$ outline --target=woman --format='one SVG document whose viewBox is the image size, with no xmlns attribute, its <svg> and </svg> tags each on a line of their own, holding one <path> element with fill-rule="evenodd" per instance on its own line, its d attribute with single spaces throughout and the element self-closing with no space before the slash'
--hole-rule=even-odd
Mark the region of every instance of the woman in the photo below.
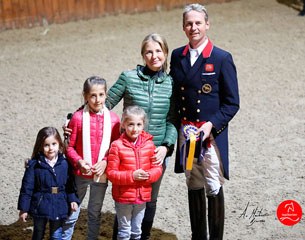
<svg viewBox="0 0 305 240">
<path fill-rule="evenodd" d="M 141 51 L 145 66 L 139 65 L 133 70 L 122 72 L 114 85 L 109 89 L 106 104 L 111 109 L 114 107 L 123 99 L 123 108 L 134 105 L 138 105 L 144 109 L 148 118 L 148 123 L 145 130 L 153 136 L 153 141 L 156 146 L 154 158 L 154 164 L 158 165 L 162 165 L 163 169 L 162 175 L 158 181 L 152 184 L 151 202 L 147 202 L 144 218 L 142 224 L 142 234 L 141 239 L 149 239 L 152 226 L 156 210 L 156 204 L 162 177 L 166 168 L 167 157 L 171 155 L 173 151 L 177 136 L 177 132 L 172 120 L 172 111 L 170 110 L 172 95 L 172 79 L 166 72 L 167 67 L 168 47 L 166 40 L 157 33 L 153 33 L 146 36 L 142 42 Z M 117 228 L 115 225 L 114 230 L 113 238 L 116 239 Z"/>
</svg>

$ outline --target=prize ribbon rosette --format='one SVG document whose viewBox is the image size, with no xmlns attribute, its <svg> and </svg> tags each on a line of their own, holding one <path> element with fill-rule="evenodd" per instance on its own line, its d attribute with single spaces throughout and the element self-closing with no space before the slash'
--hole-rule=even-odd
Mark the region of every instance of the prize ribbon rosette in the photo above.
<svg viewBox="0 0 305 240">
<path fill-rule="evenodd" d="M 200 139 L 200 137 L 197 133 L 198 128 L 196 126 L 187 124 L 187 125 L 182 126 L 181 132 L 183 133 L 185 140 L 182 144 L 180 151 L 180 162 L 183 166 L 183 170 L 191 171 L 193 166 L 194 155 L 195 153 L 196 141 Z M 187 153 L 187 158 L 186 156 Z"/>
</svg>

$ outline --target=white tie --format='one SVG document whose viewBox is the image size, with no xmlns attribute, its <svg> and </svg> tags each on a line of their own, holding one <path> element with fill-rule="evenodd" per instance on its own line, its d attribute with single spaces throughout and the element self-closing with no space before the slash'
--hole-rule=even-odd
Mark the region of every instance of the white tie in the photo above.
<svg viewBox="0 0 305 240">
<path fill-rule="evenodd" d="M 198 51 L 197 49 L 190 49 L 190 58 L 191 66 L 193 66 L 193 65 L 196 61 L 198 57 L 199 56 Z"/>
</svg>

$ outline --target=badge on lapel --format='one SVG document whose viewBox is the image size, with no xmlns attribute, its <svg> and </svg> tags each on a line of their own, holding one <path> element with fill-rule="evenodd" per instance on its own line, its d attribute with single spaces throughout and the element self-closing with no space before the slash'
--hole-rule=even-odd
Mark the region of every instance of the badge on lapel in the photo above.
<svg viewBox="0 0 305 240">
<path fill-rule="evenodd" d="M 214 72 L 214 65 L 212 64 L 205 64 L 205 72 Z"/>
<path fill-rule="evenodd" d="M 204 72 L 202 72 L 202 76 L 211 76 L 216 74 L 215 71 L 214 64 L 213 64 L 208 63 L 204 65 Z"/>
</svg>

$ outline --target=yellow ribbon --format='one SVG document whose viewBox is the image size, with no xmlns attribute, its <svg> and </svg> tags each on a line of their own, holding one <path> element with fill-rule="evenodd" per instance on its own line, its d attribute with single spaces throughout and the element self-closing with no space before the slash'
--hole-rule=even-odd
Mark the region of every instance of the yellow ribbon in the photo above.
<svg viewBox="0 0 305 240">
<path fill-rule="evenodd" d="M 192 170 L 194 157 L 196 144 L 196 135 L 192 133 L 190 133 L 190 142 L 189 151 L 186 164 L 186 170 Z"/>
</svg>

